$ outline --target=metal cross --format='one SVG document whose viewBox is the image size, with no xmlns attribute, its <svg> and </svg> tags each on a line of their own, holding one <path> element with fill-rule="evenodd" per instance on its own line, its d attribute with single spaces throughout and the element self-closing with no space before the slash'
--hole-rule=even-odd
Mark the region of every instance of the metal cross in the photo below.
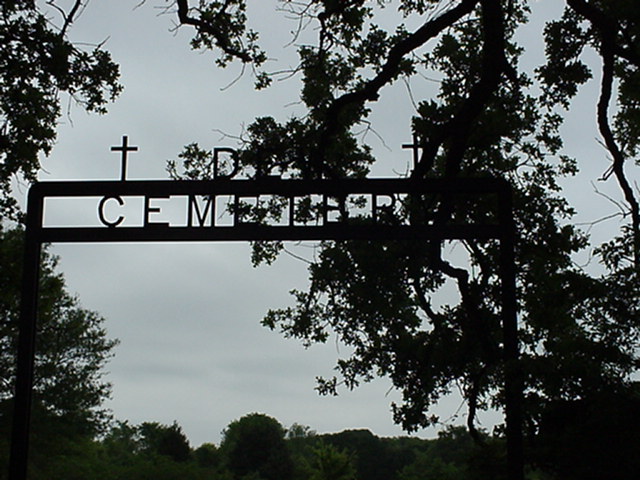
<svg viewBox="0 0 640 480">
<path fill-rule="evenodd" d="M 425 147 L 424 143 L 420 143 L 418 136 L 414 132 L 413 137 L 413 144 L 403 144 L 402 147 L 404 149 L 413 149 L 413 167 L 415 168 L 419 162 L 420 159 L 419 156 L 420 149 L 422 149 Z"/>
<path fill-rule="evenodd" d="M 119 151 L 123 153 L 121 159 L 122 163 L 121 170 L 121 181 L 125 181 L 126 177 L 126 172 L 127 160 L 128 152 L 133 151 L 137 151 L 139 147 L 135 146 L 128 146 L 128 136 L 122 136 L 122 146 L 112 146 L 110 151 Z"/>
</svg>

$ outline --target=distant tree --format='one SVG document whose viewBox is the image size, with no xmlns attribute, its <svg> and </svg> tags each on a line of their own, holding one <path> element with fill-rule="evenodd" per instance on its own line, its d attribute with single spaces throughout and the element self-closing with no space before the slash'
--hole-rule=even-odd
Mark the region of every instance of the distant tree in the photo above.
<svg viewBox="0 0 640 480">
<path fill-rule="evenodd" d="M 312 449 L 312 458 L 310 464 L 308 480 L 355 480 L 357 477 L 356 470 L 352 456 L 345 450 L 339 449 L 331 445 L 321 442 Z"/>
<path fill-rule="evenodd" d="M 100 430 L 109 416 L 101 404 L 110 395 L 110 385 L 104 378 L 104 368 L 118 342 L 109 338 L 103 325 L 104 319 L 96 313 L 82 308 L 78 299 L 67 292 L 63 277 L 56 269 L 57 261 L 45 248 L 42 258 L 41 268 L 39 317 L 37 325 L 38 342 L 35 363 L 34 394 L 36 414 L 59 416 L 79 430 L 90 435 Z M 21 271 L 22 267 L 23 231 L 19 229 L 7 230 L 0 229 L 0 401 L 8 406 L 2 409 L 2 425 L 7 429 L 11 409 L 8 405 L 12 398 L 15 379 Z"/>
<path fill-rule="evenodd" d="M 337 465 L 345 464 L 344 457 L 348 458 L 354 469 L 355 476 L 360 480 L 386 480 L 395 479 L 400 471 L 405 467 L 415 462 L 416 452 L 424 452 L 429 448 L 431 441 L 413 437 L 379 438 L 367 430 L 347 430 L 337 433 L 304 435 L 309 427 L 291 428 L 287 432 L 293 431 L 299 433 L 292 435 L 288 434 L 286 441 L 288 448 L 291 452 L 294 465 L 294 480 L 308 480 L 313 473 L 318 474 L 318 461 L 324 452 L 327 457 L 327 467 L 335 461 L 337 470 Z M 472 441 L 466 436 L 467 442 Z"/>
<path fill-rule="evenodd" d="M 468 480 L 465 466 L 443 461 L 440 457 L 433 457 L 426 453 L 419 453 L 416 461 L 402 470 L 398 476 L 398 480 Z"/>
<path fill-rule="evenodd" d="M 486 479 L 499 480 L 506 480 L 504 465 L 505 459 L 505 449 L 504 440 L 492 437 L 480 431 L 481 443 L 479 444 L 472 439 L 464 427 L 448 427 L 438 433 L 438 438 L 426 440 L 423 447 L 415 450 L 415 460 L 401 469 L 398 476 L 398 480 L 482 480 Z"/>
<path fill-rule="evenodd" d="M 429 456 L 435 458 L 439 458 L 444 462 L 448 464 L 461 465 L 467 463 L 475 446 L 473 441 L 464 427 L 457 426 L 453 426 L 444 429 L 438 433 L 437 439 L 429 440 L 427 451 Z M 486 443 L 488 436 L 483 434 L 483 442 Z"/>
<path fill-rule="evenodd" d="M 286 430 L 286 444 L 291 456 L 293 467 L 293 472 L 292 477 L 296 480 L 307 480 L 309 475 L 309 466 L 312 456 L 311 450 L 317 439 L 317 434 L 310 427 L 295 423 Z"/>
<path fill-rule="evenodd" d="M 258 413 L 252 413 L 230 423 L 224 431 L 220 449 L 226 466 L 237 480 L 249 475 L 257 475 L 264 480 L 286 480 L 292 477 L 292 461 L 285 442 L 285 430 L 277 420 L 269 416 Z"/>
<path fill-rule="evenodd" d="M 158 456 L 167 457 L 175 462 L 186 462 L 192 459 L 192 452 L 188 440 L 181 427 L 175 422 L 170 425 L 164 425 L 157 422 L 144 422 L 139 425 L 130 425 L 127 421 L 121 421 L 112 426 L 102 443 L 109 456 L 115 459 L 120 459 L 125 463 L 131 460 L 132 455 L 140 455 L 154 458 Z"/>
<path fill-rule="evenodd" d="M 364 429 L 347 430 L 334 434 L 328 434 L 321 437 L 324 442 L 337 448 L 342 451 L 346 451 L 352 454 L 357 469 L 358 477 L 369 480 L 384 480 L 392 477 L 395 473 L 397 466 L 391 456 L 391 451 L 388 444 L 368 430 Z"/>
<path fill-rule="evenodd" d="M 103 467 L 103 475 L 99 480 L 176 480 L 231 480 L 231 474 L 220 467 L 218 451 L 213 444 L 204 444 L 194 451 L 190 450 L 188 441 L 178 424 L 165 425 L 155 422 L 147 422 L 137 425 L 132 425 L 127 422 L 116 422 L 103 438 L 97 442 Z"/>
<path fill-rule="evenodd" d="M 100 46 L 91 48 L 71 42 L 68 37 L 69 30 L 84 8 L 86 2 L 79 0 L 68 2 L 59 1 L 9 0 L 0 3 L 0 217 L 17 216 L 17 204 L 11 196 L 11 181 L 18 176 L 27 181 L 34 181 L 40 169 L 40 155 L 49 153 L 56 140 L 56 130 L 61 111 L 61 102 L 66 95 L 87 111 L 104 113 L 106 103 L 116 97 L 121 90 L 118 80 L 119 70 L 107 51 Z"/>
<path fill-rule="evenodd" d="M 396 478 L 402 470 L 409 465 L 415 462 L 418 455 L 425 452 L 429 447 L 431 440 L 415 437 L 394 437 L 382 439 L 386 446 L 392 469 Z"/>
<path fill-rule="evenodd" d="M 140 425 L 139 430 L 141 449 L 144 453 L 166 456 L 177 462 L 185 462 L 191 459 L 191 450 L 188 440 L 181 427 L 175 422 L 171 425 L 167 426 L 156 422 L 145 422 Z"/>
<path fill-rule="evenodd" d="M 312 437 L 316 435 L 315 431 L 311 429 L 311 427 L 295 423 L 289 427 L 286 431 L 286 436 L 287 440 L 291 440 Z"/>
<path fill-rule="evenodd" d="M 134 458 L 140 451 L 140 447 L 139 428 L 130 424 L 126 421 L 116 421 L 107 432 L 101 442 L 105 454 L 113 465 L 126 465 L 132 463 Z"/>
<path fill-rule="evenodd" d="M 206 467 L 217 467 L 220 463 L 220 456 L 218 448 L 214 444 L 210 443 L 204 443 L 194 450 L 193 455 L 195 459 L 199 466 Z"/>
</svg>

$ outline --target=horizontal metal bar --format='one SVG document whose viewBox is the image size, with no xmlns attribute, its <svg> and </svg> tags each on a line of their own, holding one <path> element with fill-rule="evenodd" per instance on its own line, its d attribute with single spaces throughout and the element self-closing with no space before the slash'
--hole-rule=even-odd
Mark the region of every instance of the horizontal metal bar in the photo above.
<svg viewBox="0 0 640 480">
<path fill-rule="evenodd" d="M 224 179 L 195 181 L 190 180 L 114 181 L 64 182 L 40 182 L 33 185 L 29 192 L 29 201 L 50 197 L 78 197 L 131 195 L 148 196 L 191 195 L 269 195 L 298 196 L 314 194 L 336 195 L 361 194 L 423 193 L 492 194 L 502 195 L 509 192 L 509 187 L 506 181 L 494 178 L 460 179 L 390 179 L 386 178 L 368 179 L 311 180 L 285 179 L 274 177 L 265 177 L 248 180 L 238 180 Z"/>
<path fill-rule="evenodd" d="M 438 226 L 428 225 L 414 226 L 408 225 L 394 226 L 378 225 L 360 226 L 337 223 L 319 226 L 273 226 L 254 224 L 246 224 L 218 227 L 175 227 L 159 224 L 153 224 L 142 227 L 120 227 L 116 228 L 96 227 L 65 228 L 53 227 L 40 229 L 38 236 L 42 242 L 132 242 L 143 241 L 147 242 L 166 241 L 245 241 L 268 240 L 348 240 L 352 239 L 371 240 L 442 239 L 499 239 L 506 233 L 503 227 L 496 225 L 456 225 Z"/>
</svg>

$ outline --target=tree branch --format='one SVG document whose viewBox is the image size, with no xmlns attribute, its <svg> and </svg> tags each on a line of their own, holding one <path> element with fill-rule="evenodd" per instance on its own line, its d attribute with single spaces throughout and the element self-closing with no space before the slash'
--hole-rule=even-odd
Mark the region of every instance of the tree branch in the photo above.
<svg viewBox="0 0 640 480">
<path fill-rule="evenodd" d="M 477 83 L 472 87 L 469 95 L 458 112 L 451 120 L 440 127 L 439 132 L 429 138 L 423 150 L 421 158 L 412 173 L 412 178 L 418 178 L 424 176 L 432 166 L 439 149 L 448 139 L 454 139 L 450 144 L 445 166 L 445 176 L 455 176 L 459 171 L 464 154 L 467 148 L 468 139 L 473 123 L 481 113 L 498 87 L 503 72 L 510 72 L 505 53 L 504 15 L 500 3 L 492 0 L 484 0 L 480 2 L 482 9 L 483 37 L 482 66 L 481 76 Z"/>
<path fill-rule="evenodd" d="M 432 244 L 431 260 L 434 267 L 457 282 L 458 290 L 461 296 L 461 302 L 469 322 L 463 328 L 469 337 L 475 337 L 479 343 L 484 354 L 484 358 L 478 359 L 469 376 L 470 386 L 465 393 L 469 408 L 467 419 L 467 426 L 470 434 L 474 441 L 480 445 L 484 443 L 475 425 L 475 421 L 482 384 L 482 380 L 490 367 L 500 355 L 487 333 L 491 330 L 483 326 L 481 313 L 478 308 L 479 302 L 472 293 L 467 270 L 453 266 L 441 257 L 441 243 Z"/>
<path fill-rule="evenodd" d="M 407 55 L 434 38 L 464 16 L 471 13 L 480 0 L 462 0 L 458 5 L 434 19 L 427 22 L 413 33 L 393 46 L 390 50 L 386 61 L 377 75 L 368 81 L 359 89 L 345 94 L 335 99 L 327 109 L 325 124 L 316 150 L 316 154 L 313 162 L 321 172 L 324 158 L 324 151 L 331 140 L 344 126 L 340 119 L 341 114 L 349 107 L 360 106 L 367 101 L 373 101 L 377 99 L 381 88 L 392 81 L 397 74 L 402 61 Z"/>
<path fill-rule="evenodd" d="M 233 47 L 226 36 L 214 25 L 206 21 L 189 15 L 189 9 L 188 0 L 177 0 L 178 12 L 178 17 L 181 24 L 194 26 L 199 33 L 205 33 L 211 35 L 215 40 L 216 45 L 225 53 L 240 60 L 244 63 L 252 63 L 252 58 L 249 52 Z M 229 4 L 226 1 L 220 12 L 224 12 Z"/>
<path fill-rule="evenodd" d="M 426 297 L 424 290 L 420 284 L 419 276 L 417 272 L 411 272 L 411 286 L 418 301 L 418 304 L 432 322 L 435 330 L 441 330 L 443 327 L 442 316 L 434 311 L 429 300 Z"/>
<path fill-rule="evenodd" d="M 478 402 L 481 386 L 481 381 L 487 370 L 487 366 L 482 366 L 477 373 L 471 375 L 469 391 L 467 394 L 469 411 L 467 418 L 467 426 L 469 433 L 476 444 L 482 446 L 487 445 L 477 429 L 475 423 L 476 415 L 477 417 Z"/>
<path fill-rule="evenodd" d="M 76 0 L 76 1 L 69 13 L 65 18 L 65 22 L 61 30 L 60 34 L 62 37 L 65 35 L 68 28 L 73 22 L 77 13 L 82 5 L 82 0 Z"/>
<path fill-rule="evenodd" d="M 617 33 L 620 29 L 619 22 L 608 16 L 591 2 L 587 2 L 584 0 L 567 0 L 567 5 L 590 22 L 596 28 L 601 31 L 609 31 L 614 37 L 614 41 L 609 47 L 613 51 L 615 55 L 625 59 L 636 66 L 640 67 L 640 55 L 631 49 L 623 47 L 616 39 Z"/>
<path fill-rule="evenodd" d="M 597 108 L 597 119 L 600 132 L 603 137 L 606 146 L 613 158 L 612 170 L 617 179 L 626 201 L 630 207 L 631 211 L 633 238 L 634 262 L 637 267 L 640 263 L 640 206 L 634 194 L 633 189 L 624 171 L 625 158 L 624 154 L 619 147 L 609 124 L 609 104 L 611 100 L 615 61 L 615 33 L 609 29 L 602 30 L 601 54 L 603 63 L 602 70 L 601 90 Z"/>
</svg>

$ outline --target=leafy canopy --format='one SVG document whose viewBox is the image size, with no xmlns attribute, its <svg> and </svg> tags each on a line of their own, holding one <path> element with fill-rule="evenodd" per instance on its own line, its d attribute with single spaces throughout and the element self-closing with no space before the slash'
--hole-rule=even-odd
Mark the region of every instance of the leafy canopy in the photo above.
<svg viewBox="0 0 640 480">
<path fill-rule="evenodd" d="M 108 412 L 101 407 L 110 394 L 111 386 L 104 378 L 104 368 L 118 342 L 108 338 L 103 319 L 98 313 L 82 308 L 78 299 L 70 294 L 66 289 L 63 277 L 56 269 L 57 259 L 44 250 L 40 271 L 40 315 L 37 327 L 38 345 L 35 361 L 34 386 L 34 397 L 37 411 L 42 410 L 48 415 L 60 418 L 87 436 L 102 431 L 110 417 Z M 20 280 L 22 273 L 23 230 L 18 229 L 0 231 L 0 369 L 2 376 L 0 387 L 0 403 L 6 404 L 13 398 L 16 370 L 15 354 L 17 350 L 19 318 Z M 2 423 L 8 424 L 8 418 L 4 418 Z"/>
<path fill-rule="evenodd" d="M 108 52 L 100 46 L 87 49 L 72 43 L 67 36 L 68 30 L 81 12 L 83 3 L 75 0 L 69 7 L 68 2 L 21 0 L 8 0 L 0 4 L 0 135 L 0 216 L 17 216 L 17 205 L 10 195 L 12 183 L 16 178 L 32 182 L 40 169 L 40 158 L 42 154 L 49 154 L 56 140 L 56 129 L 61 113 L 61 100 L 67 95 L 88 112 L 106 113 L 105 105 L 120 93 L 121 87 L 118 83 L 119 69 Z"/>
<path fill-rule="evenodd" d="M 240 163 L 249 177 L 274 174 L 292 178 L 363 177 L 378 160 L 360 130 L 367 129 L 377 100 L 404 80 L 437 79 L 436 89 L 413 101 L 412 128 L 423 147 L 411 176 L 415 178 L 500 177 L 512 184 L 514 196 L 518 309 L 528 424 L 535 430 L 542 411 L 555 400 L 587 397 L 600 390 L 626 390 L 638 366 L 639 308 L 640 210 L 631 175 L 638 161 L 640 37 L 640 5 L 634 0 L 566 0 L 563 15 L 549 19 L 538 35 L 545 41 L 545 62 L 529 70 L 521 59 L 526 46 L 518 36 L 537 2 L 526 0 L 376 0 L 311 0 L 296 2 L 282 0 L 272 4 L 307 28 L 299 31 L 298 64 L 292 73 L 302 80 L 298 98 L 306 108 L 304 114 L 282 121 L 269 117 L 257 119 L 246 128 L 240 142 Z M 337 376 L 318 382 L 321 393 L 336 393 L 340 384 L 352 388 L 377 376 L 388 376 L 402 395 L 402 402 L 393 406 L 395 420 L 410 430 L 439 421 L 428 413 L 432 404 L 456 387 L 468 402 L 468 425 L 473 433 L 477 409 L 502 406 L 503 370 L 498 246 L 494 241 L 459 241 L 460 257 L 447 256 L 444 243 L 407 240 L 400 242 L 325 242 L 318 245 L 309 269 L 309 287 L 294 293 L 295 306 L 269 311 L 263 324 L 307 345 L 334 337 L 351 352 L 336 363 Z M 617 221 L 604 243 L 592 245 L 589 234 L 573 221 L 576 209 L 589 209 L 587 204 L 571 204 L 562 190 L 591 158 L 572 158 L 563 146 L 562 119 L 585 84 L 598 81 L 597 94 L 591 98 L 600 135 L 610 165 L 602 178 L 619 186 Z M 264 56 L 254 61 L 248 53 L 259 51 L 259 38 L 247 30 L 246 1 L 217 2 L 178 0 L 177 7 L 199 21 L 181 22 L 196 29 L 195 46 L 221 52 L 225 61 L 234 59 L 254 67 L 261 87 L 265 83 Z M 454 221 L 483 222 L 492 208 L 486 199 L 449 199 L 427 197 L 398 199 L 387 221 L 392 224 L 411 222 L 416 211 L 437 225 Z M 213 160 L 210 151 L 193 143 L 181 155 L 183 171 L 173 162 L 169 171 L 178 178 L 210 178 Z M 273 262 L 284 245 L 255 243 L 253 262 Z M 264 199 L 252 207 L 254 221 L 273 222 L 273 199 Z M 323 209 L 310 201 L 295 213 L 297 220 L 314 222 Z M 371 219 L 353 214 L 353 206 L 338 198 L 344 220 L 365 222 Z M 598 268 L 577 265 L 576 254 L 589 252 Z M 443 287 L 456 285 L 458 298 L 443 295 Z"/>
<path fill-rule="evenodd" d="M 223 432 L 223 438 L 220 448 L 220 452 L 226 459 L 226 468 L 233 474 L 234 478 L 253 477 L 268 480 L 291 479 L 293 466 L 289 452 L 285 444 L 285 430 L 277 420 L 267 415 L 259 413 L 252 413 L 230 423 Z"/>
</svg>

